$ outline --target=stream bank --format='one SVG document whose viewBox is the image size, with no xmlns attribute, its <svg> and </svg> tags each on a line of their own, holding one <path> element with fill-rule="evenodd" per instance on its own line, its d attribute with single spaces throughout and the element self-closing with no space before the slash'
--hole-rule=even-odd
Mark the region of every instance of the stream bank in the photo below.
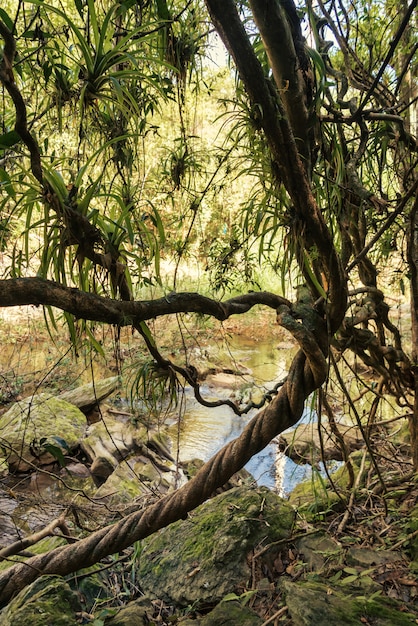
<svg viewBox="0 0 418 626">
<path fill-rule="evenodd" d="M 418 488 L 410 473 L 409 445 L 404 433 L 395 438 L 377 429 L 378 444 L 390 485 L 383 490 L 363 449 L 351 454 L 356 483 L 353 492 L 346 473 L 335 474 L 331 485 L 315 470 L 310 480 L 293 490 L 290 498 L 283 499 L 244 473 L 225 487 L 226 491 L 190 514 L 187 519 L 83 572 L 66 578 L 43 577 L 22 593 L 0 613 L 0 626 L 44 625 L 48 618 L 53 625 L 90 623 L 96 626 L 129 626 L 176 624 L 206 626 L 213 624 L 272 624 L 328 626 L 341 623 L 389 626 L 417 623 Z M 14 475 L 14 483 L 3 483 L 1 521 L 10 535 L 4 547 L 45 529 L 50 521 L 62 514 L 69 504 L 62 499 L 61 484 L 71 486 L 73 513 L 41 540 L 5 558 L 24 561 L 31 553 L 42 552 L 80 537 L 101 525 L 112 523 L 129 511 L 157 500 L 160 494 L 181 484 L 192 475 L 196 462 L 176 463 L 176 448 L 170 448 L 162 430 L 166 416 L 150 429 L 141 422 L 141 411 L 134 415 L 112 403 L 90 406 L 83 421 L 91 438 L 84 437 L 84 448 L 76 449 L 54 417 L 53 440 L 40 441 L 49 433 L 31 433 L 28 449 L 35 468 Z M 290 447 L 294 454 L 311 457 L 313 436 L 282 435 L 286 440 L 272 445 Z M 255 375 L 244 359 L 235 358 L 235 373 L 221 372 L 239 383 Z M 222 412 L 215 433 L 226 425 L 223 438 L 234 434 Z M 206 393 L 231 394 L 230 387 L 209 386 Z M 229 557 L 235 574 L 223 577 Z M 11 560 L 3 560 L 1 567 L 8 567 Z M 275 374 L 269 375 L 268 383 L 274 382 Z M 60 452 L 66 467 L 60 467 Z M 267 452 L 268 468 L 273 465 Z M 125 467 L 127 475 L 117 474 Z M 284 352 L 293 348 L 282 346 Z"/>
<path fill-rule="evenodd" d="M 418 482 L 407 473 L 409 449 L 402 435 L 395 441 L 397 453 L 386 469 L 393 481 L 393 488 L 383 492 L 372 471 L 372 463 L 364 448 L 353 452 L 350 458 L 358 488 L 353 492 L 349 486 L 349 473 L 346 465 L 334 474 L 332 485 L 317 474 L 294 489 L 286 500 L 264 486 L 257 485 L 251 475 L 242 471 L 219 494 L 181 520 L 128 549 L 66 579 L 45 576 L 23 591 L 0 613 L 0 626 L 44 625 L 48 621 L 56 626 L 83 623 L 98 626 L 146 626 L 150 624 L 194 626 L 279 623 L 295 626 L 327 626 L 340 623 L 388 626 L 418 623 L 418 567 Z M 38 418 L 42 427 L 49 427 L 42 414 L 35 413 L 36 403 L 20 402 L 23 418 L 31 415 L 30 445 L 20 453 L 32 470 L 33 497 L 30 506 L 19 501 L 18 484 L 3 490 L 3 521 L 14 520 L 13 531 L 1 553 L 4 558 L 11 543 L 35 536 L 66 511 L 70 503 L 57 497 L 56 482 L 64 482 L 78 493 L 64 519 L 37 541 L 17 545 L 0 565 L 4 569 L 12 562 L 81 538 L 87 531 L 119 519 L 125 513 L 152 502 L 191 477 L 201 461 L 176 466 L 167 437 L 157 428 L 153 431 L 123 415 L 97 419 L 96 401 L 111 392 L 119 382 L 115 378 L 65 394 L 60 412 L 71 399 L 85 421 L 86 433 L 81 439 L 82 451 L 90 460 L 88 477 L 80 475 L 80 461 L 75 464 L 68 434 L 64 430 L 53 440 L 67 464 L 59 469 L 60 456 L 45 431 L 36 430 Z M 38 403 L 50 413 L 58 406 L 42 395 Z M 293 448 L 301 455 L 304 442 L 303 435 Z M 43 450 L 34 445 L 34 433 L 43 441 Z M 36 480 L 45 474 L 51 482 L 43 485 Z M 13 409 L 13 436 L 19 422 Z M 52 470 L 50 455 L 55 456 L 55 474 Z M 78 416 L 74 423 L 75 433 L 80 427 Z M 14 464 L 13 454 L 4 460 Z M 59 415 L 51 421 L 55 429 Z M 20 469 L 13 466 L 15 479 Z M 1 419 L 9 423 L 6 412 Z"/>
</svg>

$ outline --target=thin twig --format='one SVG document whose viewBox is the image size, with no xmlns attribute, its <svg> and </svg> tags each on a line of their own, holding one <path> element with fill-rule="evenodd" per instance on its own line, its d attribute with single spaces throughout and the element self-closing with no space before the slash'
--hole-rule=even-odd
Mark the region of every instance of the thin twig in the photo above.
<svg viewBox="0 0 418 626">
<path fill-rule="evenodd" d="M 337 533 L 342 533 L 347 523 L 352 511 L 357 490 L 360 484 L 361 479 L 365 469 L 365 465 L 367 454 L 367 449 L 365 449 L 362 458 L 359 470 L 354 487 L 351 493 L 349 503 L 344 514 L 343 518 L 338 527 Z"/>
<path fill-rule="evenodd" d="M 65 522 L 67 511 L 66 511 L 51 522 L 43 529 L 11 544 L 0 550 L 0 559 L 2 560 L 9 556 L 18 554 L 27 548 L 37 543 L 41 540 L 49 536 L 56 536 L 54 532 L 57 527 L 68 537 L 64 537 L 68 540 L 70 532 Z"/>
<path fill-rule="evenodd" d="M 266 626 L 271 623 L 276 619 L 280 617 L 285 614 L 288 610 L 288 606 L 286 604 L 285 606 L 278 610 L 278 611 L 265 621 L 263 623 L 261 626 Z"/>
<path fill-rule="evenodd" d="M 394 551 L 401 547 L 403 544 L 412 539 L 418 536 L 418 528 L 417 530 L 406 536 L 406 537 L 399 541 L 391 547 L 391 550 Z"/>
</svg>

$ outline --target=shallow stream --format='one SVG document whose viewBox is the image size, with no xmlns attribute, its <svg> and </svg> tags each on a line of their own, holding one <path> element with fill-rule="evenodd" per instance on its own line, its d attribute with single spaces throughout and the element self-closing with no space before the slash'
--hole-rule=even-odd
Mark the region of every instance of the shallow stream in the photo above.
<svg viewBox="0 0 418 626">
<path fill-rule="evenodd" d="M 221 381 L 215 376 L 207 378 L 201 389 L 203 397 L 210 400 L 252 393 L 258 401 L 264 392 L 273 388 L 276 383 L 284 379 L 296 350 L 291 343 L 280 341 L 281 337 L 276 335 L 274 326 L 267 338 L 259 340 L 236 334 L 229 338 L 227 348 L 224 354 L 225 367 L 243 373 L 239 376 L 232 376 L 232 383 Z M 249 420 L 256 414 L 256 409 L 243 416 L 236 416 L 229 407 L 206 408 L 196 401 L 190 389 L 186 388 L 180 407 L 171 417 L 170 433 L 179 461 L 188 461 L 196 458 L 206 461 L 231 440 L 238 437 Z M 92 368 L 81 362 L 74 372 L 69 354 L 65 354 L 56 362 L 56 351 L 48 348 L 44 341 L 39 343 L 31 332 L 26 337 L 10 346 L 5 346 L 0 359 L 0 374 L 14 384 L 19 382 L 10 378 L 10 372 L 15 372 L 16 378 L 31 373 L 42 389 L 52 375 L 58 387 L 70 384 L 69 375 L 77 377 L 79 384 L 91 381 Z M 298 466 L 279 452 L 277 444 L 273 442 L 251 460 L 246 467 L 259 483 L 275 489 L 280 493 L 287 493 L 308 474 L 310 467 Z M 214 350 L 217 354 L 217 366 L 223 368 L 224 362 L 217 345 Z M 105 377 L 110 374 L 95 365 L 95 377 Z M 310 411 L 306 411 L 302 419 L 307 422 L 312 417 Z M 194 361 L 197 365 L 199 356 L 194 355 Z M 205 352 L 212 350 L 210 345 Z"/>
<path fill-rule="evenodd" d="M 189 461 L 196 458 L 207 461 L 228 442 L 238 437 L 247 423 L 258 411 L 254 409 L 245 415 L 238 416 L 227 406 L 208 408 L 198 404 L 190 388 L 185 390 L 180 410 L 176 414 L 176 423 L 171 426 L 170 431 L 180 461 Z M 255 393 L 258 397 L 264 391 L 271 390 L 275 384 L 284 379 L 296 350 L 291 344 L 276 344 L 273 340 L 253 341 L 235 336 L 230 345 L 238 368 L 246 372 L 240 377 L 232 377 L 232 382 L 244 389 L 249 389 L 251 384 L 255 383 Z M 279 451 L 277 443 L 273 442 L 252 458 L 245 468 L 252 474 L 259 484 L 267 486 L 284 495 L 292 490 L 296 484 L 308 476 L 310 472 L 310 466 L 298 466 Z M 202 396 L 209 401 L 238 394 L 240 390 L 217 386 L 218 376 L 207 379 L 201 388 Z M 307 409 L 299 423 L 313 419 L 312 412 Z"/>
</svg>

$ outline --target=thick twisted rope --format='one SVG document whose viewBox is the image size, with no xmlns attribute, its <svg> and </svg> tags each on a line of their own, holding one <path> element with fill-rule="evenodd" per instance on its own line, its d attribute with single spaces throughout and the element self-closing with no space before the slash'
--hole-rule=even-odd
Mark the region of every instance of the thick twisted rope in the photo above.
<svg viewBox="0 0 418 626">
<path fill-rule="evenodd" d="M 124 550 L 135 542 L 184 517 L 191 511 L 210 497 L 218 487 L 223 485 L 255 455 L 259 452 L 275 437 L 298 421 L 302 414 L 305 400 L 316 387 L 325 380 L 327 374 L 326 359 L 322 359 L 322 373 L 316 366 L 314 374 L 309 364 L 310 357 L 315 357 L 318 346 L 312 344 L 312 336 L 309 332 L 309 337 L 302 349 L 307 350 L 307 344 L 314 348 L 312 354 L 299 351 L 291 366 L 287 380 L 277 395 L 268 406 L 258 413 L 247 425 L 240 436 L 226 445 L 210 460 L 201 469 L 186 485 L 143 510 L 132 513 L 117 523 L 103 528 L 79 541 L 30 558 L 26 562 L 13 565 L 0 575 L 0 604 L 6 605 L 14 595 L 43 574 L 65 575 L 98 562 L 107 555 Z"/>
</svg>

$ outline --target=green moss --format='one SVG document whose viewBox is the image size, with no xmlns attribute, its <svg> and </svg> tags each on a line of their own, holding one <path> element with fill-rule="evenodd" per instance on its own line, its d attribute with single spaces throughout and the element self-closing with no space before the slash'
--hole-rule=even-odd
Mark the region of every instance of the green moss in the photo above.
<svg viewBox="0 0 418 626">
<path fill-rule="evenodd" d="M 57 576 L 43 576 L 18 594 L 0 614 L 0 622 L 2 626 L 45 626 L 49 624 L 56 626 L 77 626 L 76 612 L 82 611 L 77 596 L 63 579 Z"/>
<path fill-rule="evenodd" d="M 234 584 L 245 584 L 249 574 L 247 559 L 248 552 L 262 540 L 272 542 L 288 537 L 293 527 L 294 509 L 266 488 L 253 489 L 246 487 L 237 487 L 217 496 L 200 507 L 186 520 L 177 522 L 143 542 L 143 549 L 138 567 L 138 575 L 146 589 L 158 596 L 158 590 L 163 590 L 164 597 L 173 598 L 184 604 L 203 598 L 220 598 L 234 588 Z"/>
<path fill-rule="evenodd" d="M 174 486 L 176 479 L 176 468 L 174 464 L 163 459 L 158 460 L 160 466 L 166 468 L 167 471 L 157 468 L 150 459 L 143 457 L 138 457 L 134 456 L 127 459 L 123 462 L 119 464 L 106 481 L 96 492 L 96 498 L 108 497 L 111 502 L 126 502 L 145 493 L 149 493 L 150 489 L 159 489 L 163 492 Z"/>
<path fill-rule="evenodd" d="M 34 554 L 41 554 L 60 546 L 67 544 L 66 540 L 57 536 L 52 537 L 48 537 L 40 541 L 34 545 L 29 547 L 29 551 Z M 19 562 L 24 562 L 27 558 L 19 555 L 15 555 L 6 560 L 0 561 L 0 572 L 6 570 L 11 567 L 14 563 Z"/>
<path fill-rule="evenodd" d="M 292 526 L 295 512 L 289 507 L 282 507 L 279 515 L 275 516 L 267 505 L 263 512 L 263 500 L 268 499 L 267 489 L 264 499 L 264 489 L 258 490 L 237 489 L 241 490 L 238 496 L 237 490 L 231 490 L 200 507 L 197 512 L 190 520 L 177 522 L 170 527 L 169 534 L 178 534 L 181 539 L 181 560 L 186 562 L 208 558 L 221 561 L 228 550 L 238 540 L 243 545 L 260 535 L 268 526 L 269 533 L 280 539 L 288 535 L 289 530 Z M 166 545 L 165 531 L 162 531 L 153 542 L 153 553 L 164 553 Z M 160 561 L 164 564 L 164 556 Z"/>
<path fill-rule="evenodd" d="M 299 483 L 292 492 L 289 499 L 290 503 L 298 508 L 298 509 L 305 517 L 314 518 L 321 516 L 331 511 L 340 501 L 339 497 L 334 491 L 329 488 L 329 484 L 321 477 L 317 474 L 313 474 L 310 480 Z"/>
<path fill-rule="evenodd" d="M 85 415 L 75 406 L 67 402 L 44 393 L 27 398 L 16 403 L 4 414 L 0 418 L 0 435 L 7 447 L 6 455 L 9 463 L 18 463 L 19 456 L 30 461 L 35 460 L 29 448 L 34 442 L 39 444 L 44 439 L 61 449 L 64 454 L 68 453 L 68 449 L 74 448 L 84 434 L 87 425 Z M 19 450 L 20 456 L 8 452 L 9 447 Z M 39 455 L 44 454 L 41 445 Z"/>
<path fill-rule="evenodd" d="M 235 626 L 239 624 L 241 626 L 257 626 L 262 625 L 264 621 L 249 608 L 235 601 L 229 601 L 225 602 L 222 602 L 215 607 L 210 613 L 200 620 L 200 626 Z"/>
<path fill-rule="evenodd" d="M 332 624 L 343 624 L 349 626 L 357 626 L 362 623 L 372 623 L 376 626 L 407 626 L 411 624 L 416 624 L 417 615 L 411 612 L 405 612 L 404 604 L 388 598 L 374 595 L 369 598 L 358 595 L 358 590 L 347 587 L 339 587 L 313 582 L 307 582 L 294 583 L 282 578 L 281 584 L 286 596 L 286 601 L 294 626 L 328 626 Z"/>
<path fill-rule="evenodd" d="M 318 472 L 314 472 L 310 480 L 304 481 L 295 487 L 290 496 L 289 501 L 293 505 L 309 519 L 314 519 L 325 515 L 343 504 L 341 498 L 344 498 L 348 488 L 350 476 L 345 464 L 332 475 L 332 480 L 338 491 L 338 495 L 334 490 L 328 480 L 324 479 Z M 355 478 L 357 477 L 362 461 L 364 453 L 361 449 L 352 453 L 350 457 L 352 464 Z M 365 465 L 366 469 L 370 466 L 370 461 L 368 458 Z M 363 474 L 364 478 L 368 475 L 366 470 Z"/>
</svg>

